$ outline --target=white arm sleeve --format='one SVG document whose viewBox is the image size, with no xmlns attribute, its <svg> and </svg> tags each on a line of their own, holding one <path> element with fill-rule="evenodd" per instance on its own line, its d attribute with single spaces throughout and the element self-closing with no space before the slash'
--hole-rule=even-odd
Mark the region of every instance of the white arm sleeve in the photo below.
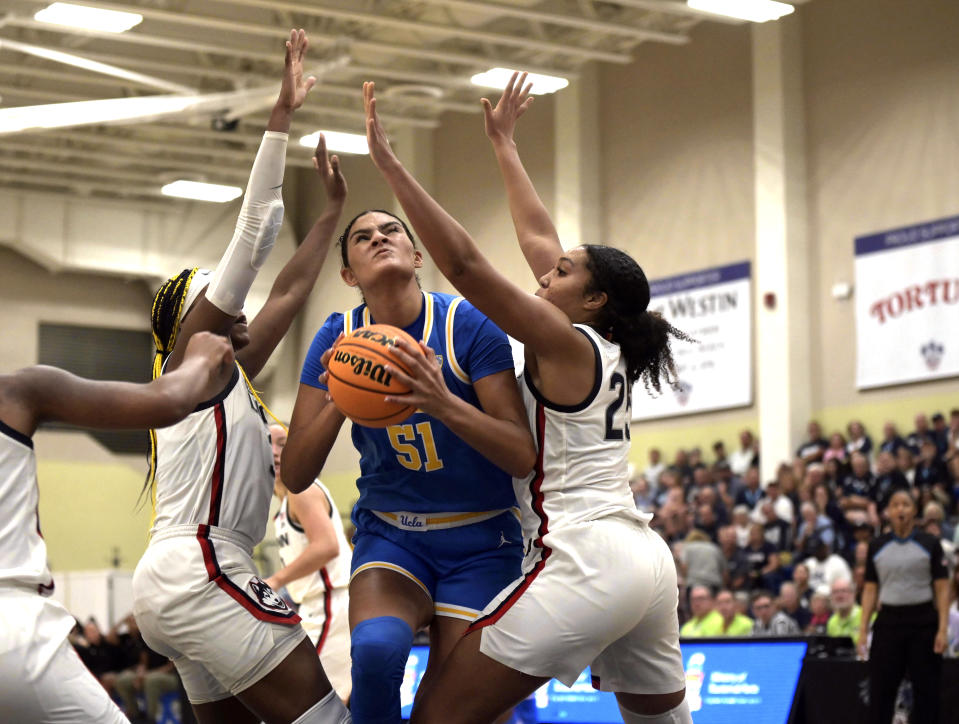
<svg viewBox="0 0 959 724">
<path fill-rule="evenodd" d="M 286 133 L 266 131 L 255 159 L 233 237 L 215 271 L 206 293 L 206 298 L 215 306 L 227 314 L 237 315 L 241 312 L 245 299 L 258 272 L 273 246 L 283 220 L 282 187 L 288 138 Z"/>
</svg>

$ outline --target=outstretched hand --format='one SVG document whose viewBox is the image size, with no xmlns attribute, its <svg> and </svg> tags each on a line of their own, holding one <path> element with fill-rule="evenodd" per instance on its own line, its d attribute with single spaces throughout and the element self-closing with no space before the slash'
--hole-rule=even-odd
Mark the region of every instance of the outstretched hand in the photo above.
<svg viewBox="0 0 959 724">
<path fill-rule="evenodd" d="M 347 184 L 341 170 L 339 157 L 335 155 L 331 156 L 328 153 L 324 134 L 320 133 L 316 149 L 312 160 L 314 168 L 323 180 L 328 200 L 333 201 L 342 201 L 346 198 L 348 190 Z"/>
<path fill-rule="evenodd" d="M 516 71 L 511 77 L 499 100 L 494 108 L 488 99 L 483 98 L 482 102 L 485 118 L 485 131 L 491 141 L 502 140 L 512 140 L 514 130 L 517 119 L 527 110 L 534 100 L 530 93 L 532 83 L 526 83 L 527 72 L 520 73 Z"/>
<path fill-rule="evenodd" d="M 304 103 L 306 96 L 317 80 L 314 76 L 303 78 L 303 63 L 309 44 L 305 31 L 301 30 L 291 30 L 289 39 L 286 43 L 286 50 L 284 70 L 280 93 L 277 103 L 290 111 L 298 109 Z"/>
<path fill-rule="evenodd" d="M 398 162 L 385 131 L 379 121 L 376 111 L 375 86 L 374 82 L 368 81 L 363 84 L 364 109 L 366 114 L 366 131 L 370 157 L 376 167 L 382 171 L 386 165 Z"/>
</svg>

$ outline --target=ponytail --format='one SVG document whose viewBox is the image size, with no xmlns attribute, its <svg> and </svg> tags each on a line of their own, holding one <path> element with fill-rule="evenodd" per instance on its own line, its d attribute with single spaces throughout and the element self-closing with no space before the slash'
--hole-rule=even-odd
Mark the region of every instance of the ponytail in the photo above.
<svg viewBox="0 0 959 724">
<path fill-rule="evenodd" d="M 630 385 L 642 378 L 647 391 L 661 392 L 663 379 L 673 388 L 677 384 L 675 366 L 671 348 L 671 338 L 692 342 L 691 338 L 664 319 L 660 313 L 647 311 L 650 298 L 650 286 L 642 269 L 627 253 L 612 247 L 597 245 L 585 245 L 591 280 L 585 292 L 603 292 L 608 298 L 595 323 L 597 330 L 618 344 L 626 361 L 627 379 Z"/>
</svg>

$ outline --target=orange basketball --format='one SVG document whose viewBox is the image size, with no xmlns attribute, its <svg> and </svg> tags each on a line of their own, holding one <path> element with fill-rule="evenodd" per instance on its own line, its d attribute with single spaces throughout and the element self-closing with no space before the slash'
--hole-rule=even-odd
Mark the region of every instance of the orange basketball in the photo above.
<svg viewBox="0 0 959 724">
<path fill-rule="evenodd" d="M 384 397 L 408 394 L 409 389 L 383 368 L 388 365 L 410 372 L 393 354 L 393 346 L 398 338 L 404 339 L 420 354 L 419 344 L 414 338 L 401 329 L 386 324 L 374 324 L 357 329 L 334 346 L 328 365 L 328 387 L 332 400 L 340 411 L 356 423 L 369 427 L 380 428 L 402 421 L 415 412 L 416 406 L 386 401 Z"/>
</svg>

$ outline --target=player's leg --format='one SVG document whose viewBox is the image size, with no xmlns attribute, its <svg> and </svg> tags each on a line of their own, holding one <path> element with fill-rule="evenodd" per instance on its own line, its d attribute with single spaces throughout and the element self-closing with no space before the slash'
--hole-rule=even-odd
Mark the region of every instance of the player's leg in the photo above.
<svg viewBox="0 0 959 724">
<path fill-rule="evenodd" d="M 191 704 L 196 719 L 199 724 L 218 724 L 224 722 L 231 722 L 231 724 L 258 724 L 260 718 L 248 709 L 241 701 L 232 695 L 222 700 L 200 704 Z"/>
<path fill-rule="evenodd" d="M 410 724 L 487 724 L 526 698 L 550 678 L 530 676 L 500 663 L 480 652 L 482 630 L 467 634 L 460 640 L 446 659 L 428 691 L 415 702 Z M 477 682 L 482 682 L 482 693 L 478 691 Z"/>
<path fill-rule="evenodd" d="M 382 567 L 369 567 L 356 574 L 350 582 L 349 616 L 352 634 L 351 652 L 353 688 L 351 696 L 352 713 L 356 724 L 392 724 L 400 719 L 400 688 L 415 631 L 429 623 L 433 617 L 433 601 L 421 585 L 402 573 Z"/>
</svg>

